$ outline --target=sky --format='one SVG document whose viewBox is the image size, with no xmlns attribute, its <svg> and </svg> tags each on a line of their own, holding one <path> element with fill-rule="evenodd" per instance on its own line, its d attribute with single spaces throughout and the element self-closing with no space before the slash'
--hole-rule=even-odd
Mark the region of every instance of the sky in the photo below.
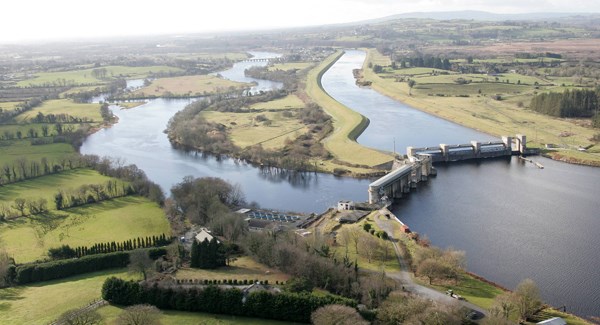
<svg viewBox="0 0 600 325">
<path fill-rule="evenodd" d="M 416 11 L 442 11 L 479 10 L 497 13 L 560 12 L 600 12 L 600 0 L 301 0 L 297 1 L 271 0 L 104 0 L 97 1 L 80 0 L 3 0 L 0 24 L 0 43 L 11 43 L 76 38 L 89 38 L 111 36 L 198 33 L 224 31 L 257 30 L 287 27 L 309 26 L 351 22 Z"/>
</svg>

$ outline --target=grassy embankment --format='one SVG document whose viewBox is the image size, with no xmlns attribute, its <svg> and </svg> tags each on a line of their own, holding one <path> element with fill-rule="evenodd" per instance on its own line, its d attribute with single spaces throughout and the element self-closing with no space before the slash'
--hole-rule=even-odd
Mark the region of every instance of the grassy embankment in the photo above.
<svg viewBox="0 0 600 325">
<path fill-rule="evenodd" d="M 201 96 L 226 91 L 232 89 L 248 88 L 251 84 L 232 81 L 212 75 L 195 75 L 193 76 L 186 76 L 156 79 L 148 86 L 139 89 L 127 96 L 132 98 L 149 97 L 159 97 L 164 96 L 169 97 L 174 96 L 178 97 L 185 96 Z"/>
<path fill-rule="evenodd" d="M 600 155 L 593 149 L 586 153 L 577 151 L 578 146 L 584 147 L 594 144 L 589 140 L 598 132 L 581 120 L 556 118 L 536 113 L 525 108 L 536 91 L 562 91 L 573 86 L 573 79 L 563 87 L 561 82 L 566 80 L 543 79 L 516 74 L 504 74 L 498 76 L 498 82 L 493 76 L 449 73 L 449 75 L 431 75 L 432 70 L 443 71 L 429 68 L 403 69 L 391 70 L 389 58 L 381 55 L 375 49 L 369 49 L 363 68 L 364 79 L 372 82 L 373 89 L 392 98 L 403 102 L 415 108 L 451 121 L 495 136 L 521 134 L 528 135 L 528 144 L 533 147 L 539 147 L 547 143 L 557 144 L 566 148 L 550 154 L 564 156 L 566 160 L 573 160 L 592 165 L 600 165 Z M 376 74 L 368 67 L 369 63 L 385 66 L 384 73 Z M 417 82 L 411 91 L 407 82 L 397 82 L 396 78 L 412 79 Z M 454 81 L 460 77 L 472 82 L 468 84 L 460 85 Z M 494 95 L 500 95 L 502 100 L 493 99 Z M 569 132 L 571 136 L 563 136 Z M 559 81 L 562 86 L 556 86 Z"/>
<path fill-rule="evenodd" d="M 385 153 L 377 150 L 365 147 L 356 142 L 357 137 L 365 130 L 369 122 L 367 118 L 336 101 L 322 88 L 321 82 L 321 78 L 328 68 L 337 61 L 343 52 L 340 51 L 331 56 L 309 72 L 306 83 L 306 93 L 330 115 L 333 119 L 334 132 L 324 140 L 324 144 L 328 151 L 338 160 L 347 164 L 358 165 L 373 167 L 393 160 L 393 156 L 389 153 Z"/>
<path fill-rule="evenodd" d="M 3 246 L 18 263 L 28 262 L 44 258 L 49 248 L 66 244 L 73 247 L 111 241 L 120 241 L 136 238 L 170 233 L 169 225 L 161 208 L 155 203 L 139 196 L 129 196 L 58 211 L 54 208 L 54 195 L 60 190 L 75 189 L 84 184 L 102 184 L 110 179 L 92 170 L 78 169 L 53 175 L 45 176 L 0 187 L 0 205 L 11 206 L 16 198 L 34 199 L 45 198 L 48 202 L 49 213 L 19 218 L 0 223 L 0 236 Z"/>
</svg>

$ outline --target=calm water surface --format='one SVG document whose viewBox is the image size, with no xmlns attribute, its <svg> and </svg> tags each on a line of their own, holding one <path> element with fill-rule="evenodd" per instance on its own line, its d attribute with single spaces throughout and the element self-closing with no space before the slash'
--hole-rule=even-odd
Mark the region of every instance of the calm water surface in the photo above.
<svg viewBox="0 0 600 325">
<path fill-rule="evenodd" d="M 513 160 L 493 160 L 476 163 L 456 163 L 438 166 L 438 177 L 430 180 L 397 204 L 393 211 L 414 230 L 429 236 L 433 243 L 442 247 L 452 246 L 467 251 L 468 269 L 512 289 L 523 278 L 530 277 L 538 283 L 547 302 L 557 306 L 566 305 L 569 310 L 584 316 L 600 315 L 600 252 L 595 248 L 600 246 L 600 202 L 597 198 L 600 188 L 600 169 L 569 165 L 536 157 L 545 166 L 544 170 Z M 173 149 L 163 132 L 170 117 L 190 101 L 157 99 L 135 109 L 114 111 L 120 120 L 115 126 L 90 136 L 81 148 L 82 153 L 119 157 L 140 167 L 166 191 L 186 175 L 219 177 L 241 185 L 248 199 L 270 208 L 302 212 L 320 212 L 342 199 L 363 201 L 367 199 L 368 180 L 357 180 L 318 174 L 303 175 L 268 173 L 243 163 Z M 349 51 L 324 75 L 323 86 L 334 98 L 369 117 L 371 124 L 358 141 L 364 145 L 391 151 L 395 139 L 397 151 L 404 153 L 406 146 L 430 146 L 442 143 L 466 143 L 471 140 L 490 140 L 495 138 L 426 114 L 394 101 L 371 90 L 355 86 L 351 70 L 360 67 L 365 57 L 362 51 Z M 262 63 L 243 62 L 220 74 L 232 80 L 257 82 L 256 91 L 278 87 L 277 83 L 246 79 L 243 75 L 244 68 Z M 256 57 L 270 57 L 271 53 L 254 53 Z"/>
</svg>

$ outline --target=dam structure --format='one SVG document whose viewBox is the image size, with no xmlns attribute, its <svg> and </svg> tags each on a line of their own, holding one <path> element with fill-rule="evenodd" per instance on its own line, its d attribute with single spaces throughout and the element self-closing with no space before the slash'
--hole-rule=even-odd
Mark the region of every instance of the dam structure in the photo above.
<svg viewBox="0 0 600 325">
<path fill-rule="evenodd" d="M 491 158 L 516 155 L 522 156 L 526 155 L 537 154 L 537 150 L 528 149 L 526 145 L 526 135 L 516 135 L 516 137 L 503 136 L 500 141 L 482 142 L 472 141 L 468 144 L 459 144 L 455 145 L 441 144 L 437 147 L 407 147 L 407 159 L 401 162 L 396 162 L 391 172 L 370 184 L 368 189 L 369 203 L 391 202 L 402 197 L 412 189 L 416 189 L 419 182 L 426 181 L 437 173 L 432 163 Z"/>
</svg>

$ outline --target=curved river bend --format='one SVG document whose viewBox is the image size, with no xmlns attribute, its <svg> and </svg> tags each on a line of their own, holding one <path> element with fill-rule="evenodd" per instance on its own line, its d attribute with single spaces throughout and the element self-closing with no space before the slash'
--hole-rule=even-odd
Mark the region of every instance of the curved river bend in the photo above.
<svg viewBox="0 0 600 325">
<path fill-rule="evenodd" d="M 564 164 L 537 157 L 545 167 L 544 171 L 513 160 L 493 160 L 474 163 L 456 163 L 438 166 L 439 175 L 399 202 L 393 211 L 415 231 L 428 235 L 434 244 L 443 247 L 452 246 L 467 252 L 469 270 L 510 288 L 526 277 L 534 279 L 540 287 L 545 301 L 556 306 L 566 305 L 568 310 L 583 316 L 600 315 L 600 252 L 596 248 L 600 246 L 600 200 L 596 199 L 600 191 L 600 169 Z M 109 129 L 102 130 L 89 137 L 81 148 L 82 153 L 119 157 L 142 168 L 152 180 L 160 184 L 166 192 L 186 175 L 220 177 L 241 185 L 249 201 L 255 201 L 264 207 L 301 212 L 320 212 L 342 199 L 366 201 L 368 180 L 358 180 L 319 174 L 304 175 L 263 173 L 257 168 L 229 159 L 222 159 L 174 150 L 163 132 L 170 117 L 190 101 L 157 99 L 135 109 L 115 111 L 120 122 Z M 397 151 L 403 152 L 406 146 L 423 146 L 444 143 L 467 143 L 471 140 L 487 140 L 491 137 L 418 111 L 390 99 L 370 89 L 360 88 L 354 84 L 352 69 L 361 67 L 365 57 L 364 51 L 348 51 L 323 77 L 323 87 L 337 100 L 368 117 L 372 123 L 357 141 L 365 145 L 391 151 L 395 140 Z M 240 63 L 220 74 L 232 80 L 246 81 L 242 71 L 250 65 L 261 63 Z M 255 79 L 258 89 L 267 89 L 278 85 Z M 253 53 L 259 57 L 269 57 L 270 53 Z"/>
</svg>

